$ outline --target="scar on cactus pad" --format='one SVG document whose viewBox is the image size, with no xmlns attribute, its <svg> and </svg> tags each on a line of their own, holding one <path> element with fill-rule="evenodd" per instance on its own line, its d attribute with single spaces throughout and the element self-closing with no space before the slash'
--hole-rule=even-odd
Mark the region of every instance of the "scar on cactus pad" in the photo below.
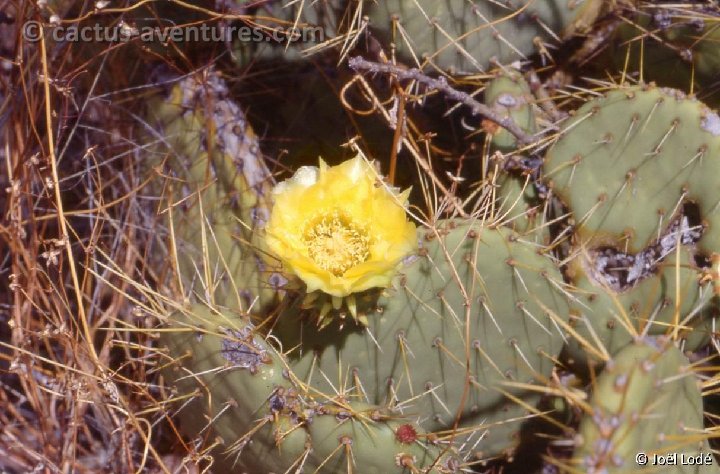
<svg viewBox="0 0 720 474">
<path fill-rule="evenodd" d="M 407 219 L 406 210 L 409 190 L 402 192 L 385 184 L 371 165 L 359 155 L 332 168 L 321 159 L 319 167 L 302 167 L 289 179 L 277 185 L 273 191 L 274 205 L 266 231 L 266 239 L 269 249 L 280 261 L 286 271 L 296 277 L 296 281 L 306 291 L 305 304 L 319 309 L 318 325 L 324 327 L 333 320 L 331 310 L 340 311 L 344 302 L 356 322 L 367 325 L 366 316 L 358 315 L 355 294 L 375 288 L 384 288 L 389 286 L 400 262 L 417 248 L 416 227 Z"/>
</svg>

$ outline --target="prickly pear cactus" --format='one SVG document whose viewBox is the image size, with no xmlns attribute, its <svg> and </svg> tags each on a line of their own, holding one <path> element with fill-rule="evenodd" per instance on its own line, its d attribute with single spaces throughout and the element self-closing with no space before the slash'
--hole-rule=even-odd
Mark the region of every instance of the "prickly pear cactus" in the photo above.
<svg viewBox="0 0 720 474">
<path fill-rule="evenodd" d="M 162 138 L 173 154 L 169 162 L 168 221 L 177 249 L 179 279 L 189 299 L 206 302 L 176 311 L 168 321 L 174 329 L 163 333 L 171 357 L 182 362 L 168 377 L 184 395 L 199 388 L 192 408 L 181 411 L 182 425 L 191 433 L 211 432 L 221 436 L 225 452 L 215 456 L 226 469 L 234 463 L 257 472 L 301 466 L 323 472 L 342 472 L 349 464 L 362 472 L 452 471 L 468 456 L 492 457 L 513 452 L 523 422 L 539 415 L 536 408 L 556 358 L 565 342 L 560 328 L 568 314 L 561 275 L 550 258 L 536 253 L 536 246 L 520 241 L 512 230 L 487 226 L 479 222 L 445 221 L 418 232 L 418 254 L 404 264 L 390 288 L 364 291 L 353 300 L 358 322 L 341 316 L 325 327 L 319 327 L 307 305 L 307 295 L 292 285 L 271 284 L 261 243 L 252 244 L 260 231 L 251 231 L 262 214 L 266 181 L 252 181 L 246 173 L 265 169 L 252 162 L 251 148 L 229 148 L 233 143 L 251 145 L 253 135 L 221 126 L 225 111 L 237 114 L 214 79 L 210 84 L 188 81 L 174 87 L 166 106 L 154 105 L 151 113 L 166 135 Z M 283 303 L 273 311 L 273 297 L 282 297 Z M 229 149 L 243 151 L 227 162 Z M 194 153 L 197 161 L 186 161 Z"/>
<path fill-rule="evenodd" d="M 594 360 L 606 358 L 639 334 L 667 334 L 681 339 L 687 335 L 686 348 L 694 351 L 704 340 L 718 315 L 718 302 L 698 265 L 717 253 L 720 234 L 720 212 L 716 173 L 720 148 L 720 118 L 701 103 L 674 90 L 649 87 L 635 87 L 611 91 L 604 97 L 585 103 L 564 126 L 556 143 L 546 152 L 545 177 L 550 188 L 572 213 L 574 255 L 568 273 L 578 291 L 578 305 L 574 310 L 576 334 L 569 346 L 571 358 L 584 364 L 588 355 Z M 692 256 L 686 252 L 692 246 Z"/>
<path fill-rule="evenodd" d="M 614 52 L 616 66 L 623 69 L 627 62 L 628 73 L 641 73 L 646 82 L 654 81 L 659 84 L 697 93 L 705 101 L 716 108 L 719 100 L 712 87 L 717 78 L 717 72 L 720 68 L 720 50 L 717 46 L 720 39 L 720 30 L 717 26 L 717 11 L 708 4 L 687 2 L 676 5 L 648 5 L 644 9 L 641 4 L 632 17 L 632 21 L 622 24 L 615 33 L 615 40 L 610 44 L 618 49 Z"/>
<path fill-rule="evenodd" d="M 528 84 L 519 72 L 502 72 L 498 77 L 491 80 L 486 87 L 484 94 L 484 102 L 502 117 L 509 117 L 529 135 L 533 135 L 537 128 L 535 113 L 533 109 L 533 97 Z M 504 152 L 515 150 L 517 146 L 517 139 L 504 129 L 492 124 L 488 130 L 491 136 L 491 142 L 498 149 Z"/>
<path fill-rule="evenodd" d="M 397 472 L 455 472 L 460 463 L 450 456 L 444 455 L 442 447 L 414 424 L 403 420 L 390 411 L 356 401 L 349 397 L 325 397 L 308 391 L 300 379 L 296 378 L 282 354 L 264 339 L 250 321 L 231 313 L 219 313 L 204 305 L 194 305 L 186 310 L 172 314 L 173 325 L 178 328 L 188 328 L 187 332 L 170 333 L 165 337 L 171 354 L 183 357 L 182 366 L 177 366 L 175 374 L 168 372 L 180 393 L 188 394 L 201 390 L 180 412 L 184 430 L 189 434 L 198 435 L 208 431 L 220 437 L 221 448 L 216 450 L 213 468 L 218 472 L 284 472 L 295 469 L 310 472 L 364 472 L 378 474 Z"/>
<path fill-rule="evenodd" d="M 246 310 L 251 307 L 258 311 L 273 299 L 274 291 L 271 287 L 272 276 L 259 256 L 262 242 L 253 232 L 268 219 L 273 180 L 260 155 L 258 140 L 239 107 L 227 98 L 228 91 L 221 79 L 211 73 L 204 76 L 192 76 L 179 82 L 170 91 L 155 98 L 148 105 L 148 122 L 152 125 L 149 170 L 167 177 L 155 192 L 162 193 L 163 200 L 159 212 L 166 216 L 172 254 L 176 255 L 177 287 L 187 298 L 200 297 L 203 301 L 238 310 Z"/>
<path fill-rule="evenodd" d="M 564 341 L 553 318 L 564 318 L 566 311 L 564 297 L 558 289 L 563 283 L 551 260 L 536 253 L 534 246 L 518 242 L 516 234 L 506 229 L 488 229 L 481 226 L 448 222 L 433 230 L 421 230 L 419 236 L 423 241 L 419 259 L 403 269 L 395 289 L 386 290 L 370 310 L 367 328 L 340 332 L 332 326 L 318 332 L 312 322 L 301 322 L 302 312 L 293 307 L 279 316 L 273 334 L 287 347 L 311 347 L 315 350 L 288 354 L 293 370 L 299 378 L 323 393 L 344 392 L 341 381 L 326 376 L 350 371 L 357 380 L 349 379 L 344 383 L 349 386 L 354 383 L 363 387 L 362 397 L 372 403 L 393 407 L 413 418 L 428 431 L 448 430 L 457 419 L 475 438 L 487 431 L 477 447 L 487 456 L 510 450 L 521 421 L 501 423 L 515 415 L 521 417 L 526 410 L 504 396 L 505 391 L 518 398 L 529 397 L 531 405 L 537 401 L 530 391 L 517 391 L 503 386 L 505 381 L 532 383 L 550 374 L 553 354 L 558 354 Z"/>
<path fill-rule="evenodd" d="M 680 248 L 655 266 L 653 275 L 642 280 L 630 288 L 622 291 L 612 286 L 596 271 L 598 264 L 608 257 L 601 252 L 595 254 L 589 259 L 584 256 L 575 259 L 573 266 L 585 265 L 585 268 L 575 268 L 574 294 L 577 298 L 571 311 L 571 320 L 573 337 L 569 338 L 567 349 L 570 364 L 582 369 L 589 363 L 604 361 L 639 337 L 650 335 L 667 335 L 681 341 L 683 350 L 694 351 L 708 341 L 713 331 L 714 323 L 720 315 L 720 304 L 710 285 L 701 281 L 701 273 L 686 249 Z M 590 268 L 595 263 L 596 269 Z"/>
<path fill-rule="evenodd" d="M 451 0 L 439 2 L 434 0 L 389 0 L 370 4 L 369 11 L 370 25 L 395 46 L 399 55 L 409 63 L 423 63 L 424 59 L 442 69 L 458 73 L 472 73 L 485 70 L 492 59 L 505 63 L 525 59 L 545 41 L 558 41 L 563 36 L 587 29 L 593 23 L 603 6 L 603 2 L 592 0 L 577 2 L 546 0 L 513 2 L 512 5 L 499 2 L 481 1 Z"/>
<path fill-rule="evenodd" d="M 546 155 L 545 175 L 554 192 L 573 212 L 575 229 L 580 245 L 590 248 L 612 245 L 626 252 L 637 253 L 661 239 L 678 221 L 681 226 L 702 226 L 703 235 L 698 244 L 699 250 L 707 255 L 717 252 L 720 239 L 720 197 L 717 192 L 718 156 L 720 152 L 720 117 L 698 101 L 687 97 L 679 91 L 648 86 L 614 90 L 605 96 L 584 104 L 565 125 L 558 140 Z M 699 218 L 695 223 L 684 209 L 685 204 L 696 205 Z M 689 229 L 681 234 L 684 238 L 701 229 Z"/>
<path fill-rule="evenodd" d="M 585 408 L 586 412 L 580 424 L 577 441 L 578 446 L 568 471 L 622 473 L 645 469 L 649 472 L 680 473 L 719 472 L 707 442 L 707 435 L 703 433 L 703 405 L 699 382 L 685 356 L 666 339 L 643 337 L 627 346 L 608 362 L 604 371 L 594 383 L 592 396 Z M 694 466 L 688 462 L 690 458 L 695 459 Z M 676 456 L 674 465 L 672 456 Z"/>
<path fill-rule="evenodd" d="M 179 81 L 165 96 L 149 104 L 148 121 L 154 131 L 149 171 L 164 176 L 160 212 L 166 217 L 172 282 L 182 300 L 171 307 L 161 339 L 171 361 L 163 373 L 185 405 L 178 408 L 181 431 L 192 437 L 217 440 L 214 444 L 200 441 L 220 472 L 458 472 L 473 469 L 474 459 L 509 458 L 515 453 L 531 419 L 563 425 L 553 417 L 570 405 L 586 412 L 571 468 L 619 472 L 630 463 L 628 452 L 645 447 L 635 433 L 681 434 L 675 418 L 647 423 L 644 414 L 656 414 L 648 387 L 668 387 L 669 398 L 688 397 L 681 410 L 705 442 L 697 386 L 681 351 L 695 351 L 710 339 L 718 315 L 717 268 L 720 230 L 717 183 L 720 119 L 702 104 L 675 91 L 650 87 L 621 88 L 586 103 L 567 120 L 545 157 L 498 153 L 492 181 L 499 205 L 491 220 L 438 220 L 415 231 L 406 206 L 409 193 L 390 186 L 362 154 L 338 166 L 300 167 L 292 178 L 275 186 L 249 126 L 218 76 L 207 74 Z M 528 87 L 517 77 L 499 77 L 486 88 L 486 102 L 533 134 L 537 126 Z M 583 367 L 593 375 L 605 365 L 593 387 L 591 402 L 572 397 L 548 411 L 547 398 L 571 392 L 559 382 L 565 370 Z M 494 148 L 512 152 L 517 144 L 501 132 L 492 137 Z M 326 182 L 341 167 L 348 181 Z M 534 161 L 537 166 L 511 166 L 513 161 Z M 396 223 L 378 224 L 389 215 L 399 216 Z M 297 207 L 295 214 L 285 213 L 285 201 Z"/>
<path fill-rule="evenodd" d="M 347 24 L 350 19 L 344 11 L 346 6 L 344 0 L 306 1 L 299 2 L 284 0 L 274 0 L 259 2 L 248 2 L 240 0 L 228 0 L 221 3 L 232 14 L 252 15 L 252 36 L 240 37 L 234 44 L 234 57 L 240 64 L 247 64 L 251 61 L 281 59 L 288 61 L 297 61 L 323 50 L 323 43 L 336 41 L 342 30 L 353 28 Z"/>
</svg>

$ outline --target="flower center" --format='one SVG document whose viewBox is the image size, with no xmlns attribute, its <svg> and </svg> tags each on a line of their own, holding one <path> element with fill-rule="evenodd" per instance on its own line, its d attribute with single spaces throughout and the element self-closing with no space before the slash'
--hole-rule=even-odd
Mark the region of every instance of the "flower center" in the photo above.
<svg viewBox="0 0 720 474">
<path fill-rule="evenodd" d="M 310 219 L 303 234 L 303 240 L 308 250 L 309 257 L 319 266 L 337 276 L 341 276 L 350 268 L 368 260 L 369 256 L 370 240 L 367 229 L 362 225 L 354 221 L 345 213 L 337 209 L 321 212 L 315 217 Z"/>
</svg>

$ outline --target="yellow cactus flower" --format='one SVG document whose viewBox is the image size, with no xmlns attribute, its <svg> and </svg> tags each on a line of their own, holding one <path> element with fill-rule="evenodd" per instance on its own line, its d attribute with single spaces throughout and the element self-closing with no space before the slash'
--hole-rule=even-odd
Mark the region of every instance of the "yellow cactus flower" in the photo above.
<svg viewBox="0 0 720 474">
<path fill-rule="evenodd" d="M 293 177 L 277 185 L 273 191 L 274 205 L 266 230 L 266 240 L 269 248 L 282 263 L 287 271 L 297 276 L 306 284 L 308 292 L 320 291 L 333 297 L 334 302 L 349 295 L 372 288 L 389 286 L 401 260 L 417 248 L 416 227 L 407 219 L 406 208 L 409 190 L 402 193 L 376 181 L 377 173 L 362 157 L 358 156 L 331 168 L 321 158 L 319 167 L 301 167 Z"/>
</svg>

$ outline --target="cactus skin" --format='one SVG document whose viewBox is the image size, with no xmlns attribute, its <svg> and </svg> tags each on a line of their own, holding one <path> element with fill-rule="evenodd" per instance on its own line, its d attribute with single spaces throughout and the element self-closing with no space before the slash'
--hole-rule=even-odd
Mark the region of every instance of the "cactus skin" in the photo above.
<svg viewBox="0 0 720 474">
<path fill-rule="evenodd" d="M 523 176 L 518 176 L 500 171 L 489 180 L 495 188 L 495 200 L 496 206 L 494 213 L 498 221 L 509 227 L 522 236 L 523 240 L 528 240 L 533 242 L 541 248 L 548 246 L 551 238 L 550 230 L 545 218 L 548 212 L 547 203 L 539 197 L 531 179 Z"/>
<path fill-rule="evenodd" d="M 703 439 L 703 413 L 702 396 L 698 383 L 682 353 L 667 340 L 647 337 L 627 346 L 612 359 L 594 383 L 593 394 L 579 428 L 579 443 L 572 462 L 573 468 L 590 473 L 625 473 L 641 469 L 636 462 L 636 455 L 641 452 L 649 455 L 648 472 L 679 473 L 719 472 L 713 461 L 710 465 L 698 466 L 679 465 L 673 466 L 652 466 L 652 454 L 682 453 L 686 455 L 711 454 L 707 439 Z"/>
<path fill-rule="evenodd" d="M 263 243 L 256 232 L 240 224 L 256 225 L 267 217 L 270 176 L 258 154 L 257 140 L 240 110 L 226 97 L 227 91 L 218 77 L 189 77 L 173 87 L 169 97 L 149 103 L 149 121 L 163 136 L 163 145 L 154 151 L 167 159 L 168 175 L 177 174 L 164 185 L 172 189 L 167 195 L 168 204 L 180 202 L 170 220 L 178 246 L 177 258 L 185 290 L 209 301 L 213 305 L 195 304 L 170 316 L 167 321 L 175 331 L 163 333 L 162 341 L 173 358 L 183 362 L 165 371 L 166 377 L 183 395 L 199 389 L 201 394 L 179 412 L 183 430 L 193 437 L 208 430 L 222 437 L 224 448 L 213 450 L 214 466 L 222 472 L 234 472 L 241 467 L 257 472 L 285 471 L 303 457 L 305 467 L 328 473 L 334 472 L 336 459 L 345 457 L 344 451 L 337 455 L 338 439 L 329 435 L 337 430 L 346 431 L 355 421 L 348 419 L 334 431 L 320 429 L 342 409 L 362 421 L 364 429 L 354 428 L 352 435 L 355 460 L 369 473 L 410 472 L 411 465 L 425 472 L 450 472 L 454 462 L 447 456 L 441 456 L 439 448 L 418 442 L 402 443 L 395 439 L 397 429 L 404 424 L 391 419 L 374 406 L 373 415 L 379 421 L 368 421 L 368 405 L 355 402 L 335 404 L 323 399 L 321 403 L 301 404 L 287 369 L 287 362 L 260 336 L 255 336 L 252 322 L 236 313 L 262 314 L 275 299 L 276 291 L 267 283 L 268 275 L 261 270 L 266 265 L 259 257 Z M 378 449 L 388 449 L 388 456 L 377 457 Z M 213 141 L 213 153 L 207 153 L 208 137 Z M 247 433 L 259 424 L 263 425 L 251 436 Z M 213 308 L 230 308 L 224 314 Z M 307 425 L 318 423 L 309 433 Z M 206 280 L 204 270 L 212 273 Z M 312 456 L 305 451 L 312 446 Z"/>
<path fill-rule="evenodd" d="M 312 321 L 303 321 L 299 303 L 287 308 L 274 323 L 273 335 L 286 347 L 303 347 L 288 355 L 293 371 L 314 389 L 325 393 L 344 392 L 343 383 L 329 374 L 338 374 L 352 386 L 356 385 L 348 374 L 356 375 L 362 385 L 362 395 L 368 402 L 391 407 L 413 401 L 401 410 L 416 418 L 421 427 L 429 431 L 446 430 L 452 426 L 460 409 L 462 427 L 479 427 L 526 415 L 526 410 L 503 397 L 503 389 L 533 406 L 539 399 L 529 391 L 514 391 L 503 386 L 506 380 L 531 383 L 549 376 L 555 357 L 565 341 L 547 311 L 561 318 L 567 315 L 566 299 L 555 286 L 561 285 L 561 276 L 550 259 L 536 253 L 536 246 L 516 241 L 517 235 L 508 229 L 448 221 L 438 227 L 439 238 L 430 230 L 420 230 L 419 236 L 423 241 L 419 259 L 403 269 L 395 288 L 385 291 L 366 316 L 369 322 L 367 330 L 346 327 L 339 334 L 334 326 L 318 331 Z M 477 447 L 486 456 L 510 452 L 516 441 L 514 437 L 522 420 L 492 427 Z M 467 356 L 469 356 L 468 374 L 472 377 L 466 400 L 463 395 Z M 467 293 L 471 306 L 466 306 L 463 292 Z"/>
<path fill-rule="evenodd" d="M 720 169 L 717 157 L 720 152 L 720 118 L 700 102 L 686 97 L 679 91 L 649 87 L 633 87 L 609 92 L 605 97 L 586 102 L 564 126 L 561 136 L 547 153 L 544 172 L 554 191 L 573 212 L 579 246 L 593 248 L 599 245 L 612 245 L 627 252 L 636 253 L 651 244 L 663 233 L 683 202 L 695 202 L 706 229 L 697 247 L 707 256 L 717 251 L 720 240 L 720 209 L 716 178 Z"/>
<path fill-rule="evenodd" d="M 685 348 L 697 349 L 709 332 L 710 319 L 717 317 L 718 303 L 707 286 L 700 286 L 700 271 L 684 249 L 680 251 L 676 269 L 675 244 L 688 245 L 690 218 L 681 214 L 687 202 L 697 207 L 704 230 L 695 249 L 706 258 L 717 253 L 720 234 L 720 213 L 716 180 L 720 147 L 720 119 L 702 104 L 677 91 L 650 87 L 634 87 L 614 91 L 581 107 L 565 125 L 559 139 L 547 153 L 545 164 L 545 178 L 552 190 L 573 213 L 577 257 L 569 270 L 581 294 L 575 314 L 587 320 L 577 324 L 577 332 L 589 342 L 594 331 L 609 355 L 630 342 L 633 336 L 644 331 L 650 318 L 656 322 L 648 329 L 650 335 L 666 333 L 682 339 L 684 330 L 676 332 L 673 326 L 695 313 L 688 326 L 705 325 L 704 329 L 691 332 Z M 599 250 L 607 248 L 636 255 L 650 247 L 659 245 L 663 250 L 650 259 L 637 258 L 626 267 L 626 283 L 614 285 L 596 272 Z M 584 366 L 588 358 L 583 352 L 588 346 L 576 340 L 569 344 L 569 357 Z M 635 329 L 630 330 L 619 323 L 622 319 Z M 672 226 L 679 218 L 683 224 Z M 595 352 L 588 360 L 598 359 Z M 589 292 L 592 298 L 581 295 Z"/>
<path fill-rule="evenodd" d="M 227 98 L 228 91 L 221 79 L 211 73 L 206 76 L 193 76 L 183 80 L 173 87 L 167 97 L 158 97 L 150 101 L 148 108 L 148 121 L 156 131 L 149 141 L 155 144 L 150 151 L 155 155 L 149 167 L 165 167 L 163 173 L 174 178 L 161 183 L 165 201 L 162 212 L 167 206 L 168 226 L 172 226 L 177 249 L 179 273 L 186 296 L 197 294 L 217 305 L 245 312 L 256 297 L 260 299 L 252 306 L 257 313 L 275 300 L 275 292 L 267 282 L 272 277 L 265 270 L 266 264 L 257 257 L 263 244 L 253 230 L 266 221 L 269 215 L 272 178 L 261 157 L 258 141 L 241 110 Z M 246 291 L 237 292 L 240 286 Z"/>
<path fill-rule="evenodd" d="M 720 50 L 717 46 L 720 41 L 720 30 L 717 26 L 716 17 L 717 13 L 710 10 L 703 12 L 703 5 L 687 3 L 676 8 L 670 5 L 660 8 L 639 9 L 634 24 L 624 23 L 617 30 L 610 46 L 621 45 L 614 53 L 614 64 L 622 70 L 627 59 L 632 71 L 641 69 L 646 82 L 653 81 L 663 86 L 674 87 L 688 91 L 693 90 L 700 93 L 700 97 L 715 109 L 718 104 L 718 96 L 710 91 L 720 69 Z M 643 51 L 641 56 L 639 43 L 636 38 L 643 38 Z M 708 88 L 709 94 L 703 92 L 703 88 Z M 648 35 L 646 31 L 652 31 L 653 35 Z M 701 10 L 693 12 L 694 8 Z"/>
<path fill-rule="evenodd" d="M 602 6 L 602 1 L 589 0 L 576 4 L 567 1 L 545 0 L 513 2 L 513 6 L 505 8 L 499 6 L 499 2 L 454 0 L 437 1 L 432 0 L 388 0 L 370 4 L 369 15 L 371 24 L 381 35 L 389 38 L 391 34 L 400 57 L 413 64 L 427 54 L 431 62 L 442 69 L 457 73 L 473 73 L 486 70 L 492 57 L 502 63 L 526 59 L 535 49 L 535 37 L 550 39 L 548 31 L 552 31 L 557 38 L 592 25 Z M 392 25 L 393 18 L 397 18 L 404 34 L 398 33 Z"/>
<path fill-rule="evenodd" d="M 532 104 L 533 98 L 530 87 L 520 73 L 512 72 L 501 74 L 487 84 L 484 94 L 484 103 L 492 108 L 503 117 L 509 117 L 527 133 L 531 135 L 535 133 L 537 129 L 535 114 Z M 499 127 L 491 133 L 491 142 L 498 149 L 504 152 L 515 150 L 517 146 L 517 139 L 505 129 Z"/>
<path fill-rule="evenodd" d="M 249 2 L 242 0 L 227 0 L 222 1 L 231 13 L 249 15 L 253 15 L 253 24 L 268 30 L 289 31 L 292 27 L 301 30 L 306 27 L 307 34 L 298 41 L 278 42 L 269 40 L 259 41 L 255 38 L 251 41 L 234 41 L 234 59 L 240 64 L 249 64 L 253 61 L 280 59 L 286 61 L 300 61 L 312 54 L 322 42 L 336 38 L 345 27 L 343 22 L 347 19 L 343 13 L 346 4 L 345 0 L 325 0 L 321 1 L 289 2 L 285 0 L 266 0 L 262 2 Z"/>
<path fill-rule="evenodd" d="M 221 437 L 225 449 L 216 453 L 213 466 L 219 472 L 241 472 L 243 468 L 255 472 L 282 472 L 301 466 L 308 472 L 329 473 L 344 472 L 350 458 L 359 472 L 374 474 L 411 472 L 409 459 L 418 472 L 453 472 L 458 462 L 440 454 L 442 449 L 427 442 L 423 435 L 414 441 L 397 435 L 407 423 L 392 419 L 377 408 L 359 402 L 335 401 L 320 398 L 310 403 L 311 397 L 300 397 L 282 356 L 260 336 L 255 334 L 255 328 L 247 319 L 230 313 L 219 313 L 204 305 L 194 305 L 184 311 L 174 313 L 170 319 L 176 328 L 193 328 L 189 331 L 162 333 L 171 355 L 183 357 L 181 365 L 165 371 L 166 377 L 174 381 L 179 393 L 190 393 L 199 389 L 204 396 L 197 397 L 180 411 L 184 431 L 196 435 L 207 430 Z M 405 456 L 406 468 L 397 464 Z M 251 435 L 247 434 L 254 428 L 259 428 Z M 341 444 L 350 442 L 347 448 Z"/>
<path fill-rule="evenodd" d="M 617 292 L 607 286 L 602 286 L 590 277 L 580 263 L 585 257 L 578 257 L 574 262 L 575 270 L 574 293 L 578 300 L 573 304 L 571 321 L 577 334 L 596 350 L 589 350 L 586 343 L 581 343 L 578 337 L 571 337 L 565 350 L 571 365 L 581 370 L 591 363 L 601 362 L 605 356 L 612 356 L 629 344 L 639 335 L 644 334 L 652 336 L 664 335 L 673 336 L 676 325 L 680 327 L 676 336 L 683 341 L 683 349 L 693 351 L 707 342 L 712 331 L 713 323 L 720 313 L 720 303 L 709 285 L 700 283 L 700 272 L 695 266 L 686 249 L 679 249 L 678 253 L 671 254 L 658 267 L 654 275 L 641 281 L 629 290 Z"/>
</svg>

